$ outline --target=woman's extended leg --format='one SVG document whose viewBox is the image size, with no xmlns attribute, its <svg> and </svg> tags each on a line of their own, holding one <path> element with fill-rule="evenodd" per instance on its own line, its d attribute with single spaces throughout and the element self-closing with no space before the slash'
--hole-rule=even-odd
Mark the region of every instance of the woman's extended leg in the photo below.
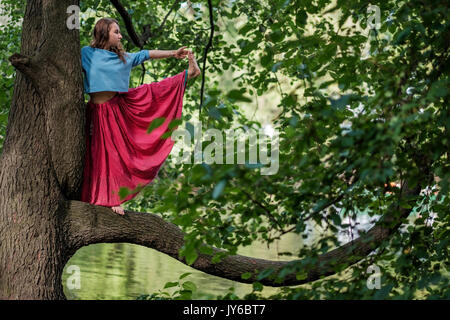
<svg viewBox="0 0 450 320">
<path fill-rule="evenodd" d="M 198 66 L 197 62 L 191 50 L 190 52 L 189 50 L 188 55 L 189 66 L 188 71 L 188 79 L 194 78 L 200 75 L 200 70 Z"/>
<path fill-rule="evenodd" d="M 188 79 L 191 79 L 196 77 L 200 75 L 200 73 L 201 73 L 195 58 L 192 52 L 189 52 L 188 55 L 189 66 L 188 69 Z M 125 213 L 123 207 L 119 205 L 120 206 L 115 206 L 111 207 L 112 211 L 120 215 L 124 215 Z"/>
</svg>

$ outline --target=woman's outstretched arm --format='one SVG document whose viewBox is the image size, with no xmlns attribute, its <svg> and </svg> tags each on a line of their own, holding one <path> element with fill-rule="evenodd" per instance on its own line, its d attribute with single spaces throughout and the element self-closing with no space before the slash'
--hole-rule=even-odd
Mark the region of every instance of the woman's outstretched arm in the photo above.
<svg viewBox="0 0 450 320">
<path fill-rule="evenodd" d="M 188 53 L 188 52 L 185 48 L 187 47 L 185 46 L 183 47 L 182 47 L 177 50 L 149 50 L 149 54 L 151 59 L 157 59 L 173 57 L 180 59 L 182 59 L 186 57 Z"/>
</svg>

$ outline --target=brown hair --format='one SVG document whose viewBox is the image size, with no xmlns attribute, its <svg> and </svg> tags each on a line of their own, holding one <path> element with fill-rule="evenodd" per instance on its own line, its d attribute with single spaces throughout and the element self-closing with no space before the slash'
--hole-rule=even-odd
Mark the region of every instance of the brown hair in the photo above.
<svg viewBox="0 0 450 320">
<path fill-rule="evenodd" d="M 115 22 L 118 26 L 118 21 L 112 18 L 102 18 L 96 22 L 93 32 L 93 38 L 90 44 L 91 47 L 96 48 L 105 49 L 105 45 L 106 45 L 109 39 L 109 33 L 111 29 L 111 25 Z M 120 60 L 126 63 L 124 56 L 125 52 L 121 43 L 117 46 L 111 46 L 108 50 L 117 54 Z"/>
</svg>

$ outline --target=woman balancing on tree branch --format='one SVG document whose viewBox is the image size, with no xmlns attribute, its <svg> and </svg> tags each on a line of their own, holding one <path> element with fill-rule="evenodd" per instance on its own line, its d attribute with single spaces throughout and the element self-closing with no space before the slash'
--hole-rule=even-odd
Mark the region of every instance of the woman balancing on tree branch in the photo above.
<svg viewBox="0 0 450 320">
<path fill-rule="evenodd" d="M 122 38 L 117 20 L 102 17 L 96 24 L 94 30 L 94 38 L 89 46 L 83 47 L 81 51 L 85 93 L 91 94 L 86 110 L 86 153 L 81 200 L 93 204 L 110 207 L 114 212 L 123 215 L 124 211 L 120 204 L 135 197 L 141 188 L 152 181 L 170 153 L 174 143 L 172 139 L 160 139 L 172 120 L 181 118 L 183 98 L 187 80 L 199 76 L 200 70 L 192 52 L 182 47 L 177 50 L 142 50 L 136 53 L 125 53 L 120 42 Z M 188 57 L 189 67 L 179 74 L 166 78 L 159 82 L 144 84 L 136 88 L 128 88 L 131 69 L 149 59 L 167 58 L 170 57 L 181 59 Z M 155 118 L 166 118 L 163 124 L 149 133 L 146 132 L 150 124 Z M 138 188 L 122 200 L 117 193 L 122 186 L 132 190 Z"/>
</svg>

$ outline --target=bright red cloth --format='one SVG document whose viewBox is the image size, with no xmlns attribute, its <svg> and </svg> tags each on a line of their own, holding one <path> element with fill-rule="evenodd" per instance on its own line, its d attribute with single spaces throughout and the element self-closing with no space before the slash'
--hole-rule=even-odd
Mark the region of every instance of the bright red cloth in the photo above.
<svg viewBox="0 0 450 320">
<path fill-rule="evenodd" d="M 132 190 L 139 186 L 145 186 L 153 180 L 173 148 L 174 142 L 170 137 L 166 139 L 159 138 L 167 129 L 169 124 L 172 120 L 181 118 L 186 72 L 184 71 L 174 76 L 155 82 L 142 85 L 136 88 L 130 88 L 127 93 L 119 93 L 113 98 L 102 104 L 95 104 L 88 102 L 86 110 L 86 152 L 81 201 L 93 204 L 111 207 L 116 206 L 135 197 L 139 193 L 129 194 L 125 199 L 121 200 L 118 194 L 120 187 L 126 187 Z M 148 134 L 147 130 L 154 118 L 166 117 L 165 123 Z"/>
</svg>

